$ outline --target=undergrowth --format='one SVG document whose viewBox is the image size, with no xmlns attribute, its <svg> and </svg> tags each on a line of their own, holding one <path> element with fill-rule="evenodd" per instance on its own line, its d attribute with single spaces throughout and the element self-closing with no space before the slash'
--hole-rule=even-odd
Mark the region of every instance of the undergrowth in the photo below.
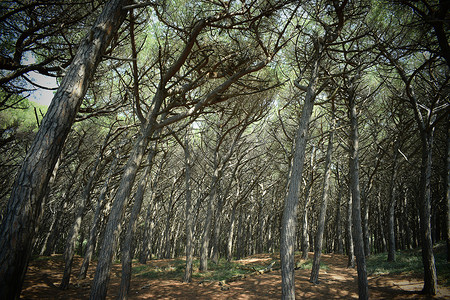
<svg viewBox="0 0 450 300">
<path fill-rule="evenodd" d="M 421 253 L 421 249 L 412 249 L 410 250 L 396 251 L 396 260 L 393 262 L 387 262 L 387 253 L 373 254 L 367 260 L 367 270 L 368 274 L 409 274 L 420 277 L 423 276 L 423 267 Z M 438 283 L 446 286 L 450 286 L 450 264 L 446 260 L 446 248 L 445 244 L 439 243 L 434 247 L 434 253 L 438 278 Z"/>
<path fill-rule="evenodd" d="M 249 266 L 235 262 L 229 262 L 226 260 L 221 260 L 216 264 L 212 262 L 209 262 L 208 267 L 208 271 L 199 271 L 199 260 L 193 260 L 193 273 L 192 277 L 204 281 L 220 281 L 229 279 L 235 276 L 249 274 L 257 270 L 265 268 L 266 265 L 253 264 Z M 133 273 L 137 276 L 152 279 L 158 278 L 159 279 L 173 279 L 178 280 L 183 279 L 185 267 L 185 260 L 175 260 L 164 266 L 155 266 L 151 264 L 145 265 L 140 265 L 133 267 Z"/>
</svg>

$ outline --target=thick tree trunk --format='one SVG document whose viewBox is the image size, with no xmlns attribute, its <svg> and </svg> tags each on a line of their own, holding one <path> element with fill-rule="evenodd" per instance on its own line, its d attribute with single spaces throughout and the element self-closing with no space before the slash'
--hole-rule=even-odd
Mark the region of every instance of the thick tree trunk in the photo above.
<svg viewBox="0 0 450 300">
<path fill-rule="evenodd" d="M 52 172 L 88 87 L 90 81 L 105 50 L 126 16 L 126 11 L 121 8 L 130 1 L 127 0 L 111 0 L 107 4 L 91 29 L 89 35 L 82 41 L 75 56 L 52 101 L 20 170 L 10 197 L 4 219 L 0 228 L 0 298 L 7 299 L 14 299 L 19 297 L 20 292 L 31 253 L 32 241 L 41 216 L 43 197 Z"/>
<path fill-rule="evenodd" d="M 85 279 L 88 269 L 94 250 L 100 219 L 100 214 L 104 206 L 109 184 L 112 177 L 116 169 L 119 157 L 119 153 L 116 153 L 106 176 L 106 178 L 101 189 L 97 200 L 96 207 L 93 218 L 85 253 L 80 271 L 78 278 L 81 279 Z"/>
<path fill-rule="evenodd" d="M 135 196 L 135 200 L 133 205 L 131 214 L 129 219 L 121 256 L 122 262 L 122 274 L 120 287 L 119 292 L 118 299 L 128 299 L 128 295 L 130 287 L 131 273 L 132 266 L 133 244 L 132 246 L 133 239 L 136 229 L 136 222 L 141 209 L 145 193 L 148 183 L 152 166 L 153 158 L 156 152 L 156 144 L 154 148 L 150 149 L 147 157 L 148 164 L 142 177 L 139 183 Z"/>
<path fill-rule="evenodd" d="M 430 295 L 435 295 L 437 292 L 437 278 L 434 255 L 433 252 L 433 243 L 431 235 L 431 180 L 432 158 L 433 132 L 429 133 L 428 134 L 422 131 L 421 133 L 422 137 L 422 162 L 420 196 L 420 218 L 422 245 L 422 258 L 424 269 L 424 282 L 423 293 Z"/>
<path fill-rule="evenodd" d="M 352 197 L 353 232 L 355 253 L 356 257 L 358 278 L 358 289 L 359 299 L 368 299 L 369 297 L 367 274 L 366 267 L 363 236 L 361 221 L 361 216 L 359 172 L 359 147 L 358 124 L 354 90 L 352 86 L 350 89 L 349 103 L 351 127 L 350 137 L 351 135 L 350 171 L 350 185 Z"/>
<path fill-rule="evenodd" d="M 325 173 L 324 180 L 322 198 L 322 202 L 321 204 L 315 243 L 313 263 L 310 278 L 310 282 L 317 284 L 319 275 L 320 260 L 322 251 L 323 235 L 325 228 L 326 214 L 328 201 L 330 190 L 331 164 L 331 160 L 333 148 L 333 139 L 335 123 L 334 115 L 330 125 L 330 131 L 327 149 L 326 157 L 324 175 Z"/>
<path fill-rule="evenodd" d="M 128 200 L 136 175 L 138 169 L 141 163 L 144 153 L 149 141 L 150 134 L 144 132 L 138 139 L 135 144 L 132 152 L 124 169 L 122 178 L 118 189 L 114 198 L 109 218 L 107 223 L 99 256 L 99 260 L 97 266 L 94 279 L 91 290 L 90 299 L 94 300 L 101 299 L 105 299 L 110 276 L 110 270 L 120 231 L 120 223 L 123 218 L 124 208 Z"/>
<path fill-rule="evenodd" d="M 313 110 L 313 106 L 315 98 L 315 86 L 317 79 L 319 60 L 317 57 L 312 73 L 310 83 L 307 89 L 307 93 L 305 97 L 303 109 L 300 121 L 299 127 L 296 133 L 293 155 L 293 159 L 289 176 L 287 193 L 284 205 L 281 227 L 280 256 L 281 260 L 282 280 L 282 299 L 295 299 L 294 261 L 294 256 L 296 241 L 298 204 L 299 200 L 299 185 L 302 175 L 305 156 L 306 144 L 310 118 Z"/>
</svg>

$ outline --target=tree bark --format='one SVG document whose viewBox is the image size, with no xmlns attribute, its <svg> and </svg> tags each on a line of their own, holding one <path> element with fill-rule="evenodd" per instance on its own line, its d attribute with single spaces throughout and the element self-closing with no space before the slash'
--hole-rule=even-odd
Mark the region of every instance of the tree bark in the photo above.
<svg viewBox="0 0 450 300">
<path fill-rule="evenodd" d="M 188 134 L 186 134 L 185 142 L 184 147 L 185 169 L 185 190 L 186 206 L 185 210 L 186 250 L 186 262 L 185 273 L 183 279 L 184 282 L 191 282 L 192 278 L 194 247 L 193 243 L 194 231 L 194 214 L 192 210 L 191 188 L 190 186 L 191 166 L 192 162 L 191 161 L 189 141 Z"/>
<path fill-rule="evenodd" d="M 311 178 L 308 182 L 305 194 L 305 202 L 303 207 L 302 224 L 302 235 L 301 248 L 302 254 L 301 259 L 308 259 L 308 253 L 310 248 L 309 229 L 309 217 L 308 219 L 309 212 L 309 208 L 311 200 L 311 193 L 313 184 L 314 168 L 314 164 L 315 150 L 314 146 L 311 155 Z"/>
<path fill-rule="evenodd" d="M 106 176 L 106 178 L 101 189 L 97 200 L 96 207 L 93 218 L 85 253 L 80 271 L 78 278 L 81 279 L 85 279 L 91 259 L 93 254 L 96 241 L 97 233 L 100 221 L 100 217 L 101 211 L 104 206 L 107 192 L 110 181 L 116 169 L 119 157 L 119 153 L 117 151 Z"/>
<path fill-rule="evenodd" d="M 447 203 L 446 210 L 446 233 L 447 255 L 447 262 L 450 262 L 450 116 L 447 120 L 447 164 L 446 168 L 447 172 L 446 181 L 446 205 Z"/>
<path fill-rule="evenodd" d="M 233 253 L 233 247 L 234 231 L 236 220 L 236 205 L 233 205 L 231 214 L 230 219 L 230 227 L 228 236 L 227 247 L 227 260 L 229 263 L 232 259 Z"/>
<path fill-rule="evenodd" d="M 333 148 L 333 140 L 335 123 L 334 112 L 330 126 L 330 131 L 327 149 L 325 165 L 325 172 L 321 206 L 320 208 L 320 212 L 314 250 L 314 255 L 313 262 L 310 279 L 310 282 L 317 284 L 318 282 L 321 253 L 322 253 L 323 235 L 325 228 L 326 214 L 328 201 L 330 190 L 331 164 L 331 160 Z"/>
<path fill-rule="evenodd" d="M 354 83 L 353 83 L 349 90 L 350 93 L 349 98 L 349 105 L 350 115 L 351 131 L 350 135 L 351 137 L 350 170 L 350 185 L 352 197 L 353 234 L 354 242 L 355 242 L 354 246 L 356 258 L 358 278 L 358 289 L 359 299 L 368 299 L 369 297 L 367 274 L 366 267 L 363 236 L 361 221 L 361 216 L 359 172 L 359 147 L 358 124 L 355 97 Z"/>
<path fill-rule="evenodd" d="M 398 140 L 395 144 L 394 151 L 392 171 L 390 180 L 389 193 L 389 209 L 388 226 L 389 230 L 388 255 L 387 261 L 394 262 L 396 258 L 395 257 L 396 246 L 395 241 L 395 230 L 394 226 L 395 216 L 396 192 L 396 181 L 398 170 L 397 172 L 398 166 Z"/>
<path fill-rule="evenodd" d="M 424 269 L 424 282 L 423 293 L 430 295 L 436 295 L 437 291 L 437 278 L 434 255 L 433 252 L 433 243 L 431 235 L 431 181 L 432 159 L 433 131 L 431 129 L 431 133 L 421 132 L 422 138 L 422 158 L 420 196 L 421 202 L 419 210 L 420 212 L 420 222 L 422 242 L 422 258 Z"/>
<path fill-rule="evenodd" d="M 223 200 L 223 195 L 218 195 L 218 201 L 217 206 L 214 223 L 214 227 L 213 225 L 214 231 L 213 250 L 211 258 L 213 262 L 217 264 L 217 263 L 219 259 L 219 242 L 220 236 L 221 222 L 220 224 L 222 214 L 223 206 L 224 198 Z"/>
<path fill-rule="evenodd" d="M 122 258 L 122 274 L 120 287 L 118 299 L 128 299 L 128 292 L 129 294 L 131 276 L 133 248 L 132 246 L 133 238 L 136 228 L 136 224 L 137 218 L 141 210 L 142 204 L 144 198 L 144 194 L 148 184 L 149 179 L 153 161 L 156 151 L 156 144 L 154 148 L 150 149 L 148 155 L 147 162 L 148 160 L 148 165 L 145 170 L 137 189 L 135 196 L 135 200 L 132 209 L 123 245 L 121 260 Z"/>
<path fill-rule="evenodd" d="M 112 128 L 110 128 L 108 135 L 107 135 L 90 172 L 90 176 L 86 185 L 83 192 L 80 203 L 78 205 L 75 216 L 75 220 L 71 228 L 68 236 L 64 253 L 64 260 L 65 264 L 63 276 L 60 286 L 60 289 L 66 290 L 69 285 L 73 259 L 75 253 L 75 249 L 76 243 L 81 225 L 82 219 L 85 212 L 86 204 L 90 202 L 90 195 L 92 187 L 97 176 L 98 168 L 103 157 L 103 154 L 108 144 L 108 142 L 112 132 Z"/>
<path fill-rule="evenodd" d="M 212 211 L 213 203 L 215 202 L 218 179 L 217 153 L 215 153 L 214 160 L 214 172 L 211 183 L 210 192 L 209 192 L 207 208 L 206 213 L 206 218 L 203 230 L 201 244 L 200 260 L 200 264 L 199 271 L 207 271 L 208 269 L 209 241 L 210 243 L 210 232 L 212 220 Z"/>
<path fill-rule="evenodd" d="M 301 117 L 298 129 L 296 133 L 292 164 L 289 176 L 287 193 L 284 205 L 281 227 L 280 256 L 281 260 L 282 280 L 282 299 L 295 299 L 294 256 L 296 241 L 298 203 L 299 201 L 299 185 L 302 175 L 305 156 L 306 144 L 310 119 L 313 109 L 315 97 L 315 87 L 318 75 L 319 57 L 317 57 L 314 63 L 310 81 L 305 98 Z"/>
<path fill-rule="evenodd" d="M 51 103 L 37 134 L 20 170 L 12 191 L 7 207 L 6 216 L 0 228 L 0 298 L 7 299 L 14 299 L 19 297 L 20 292 L 31 253 L 32 241 L 39 222 L 43 205 L 43 197 L 53 169 L 60 154 L 65 141 L 74 121 L 89 84 L 106 48 L 125 18 L 127 12 L 121 8 L 130 1 L 126 0 L 112 0 L 107 3 L 91 29 L 89 34 L 81 43 L 76 54 Z"/>
<path fill-rule="evenodd" d="M 364 252 L 366 257 L 370 256 L 370 249 L 369 228 L 369 200 L 368 193 L 364 192 L 364 188 L 362 188 L 361 193 L 361 201 L 364 205 L 363 214 L 363 221 L 362 219 L 363 227 L 363 232 Z"/>
<path fill-rule="evenodd" d="M 338 254 L 343 254 L 343 244 L 342 235 L 341 208 L 342 191 L 339 174 L 339 167 L 340 166 L 336 165 L 336 171 L 337 169 L 336 178 L 338 189 L 337 202 L 336 223 L 336 250 Z"/>
</svg>

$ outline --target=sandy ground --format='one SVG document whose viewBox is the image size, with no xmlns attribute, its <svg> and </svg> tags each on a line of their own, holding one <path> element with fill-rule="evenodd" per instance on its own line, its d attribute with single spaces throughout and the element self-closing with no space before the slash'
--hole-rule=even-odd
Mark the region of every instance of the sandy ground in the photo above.
<svg viewBox="0 0 450 300">
<path fill-rule="evenodd" d="M 222 285 L 218 282 L 202 282 L 198 280 L 188 284 L 177 280 L 170 280 L 148 279 L 137 277 L 132 278 L 129 299 L 279 299 L 281 295 L 281 279 L 280 270 L 269 272 L 268 273 L 248 276 L 241 280 Z M 26 299 L 88 299 L 90 286 L 96 266 L 90 266 L 87 279 L 79 281 L 73 276 L 69 289 L 61 290 L 57 287 L 62 277 L 63 263 L 61 256 L 56 256 L 51 259 L 34 260 L 30 264 L 25 280 L 21 298 Z M 320 283 L 316 285 L 309 283 L 310 270 L 296 270 L 296 291 L 297 299 L 357 299 L 357 274 L 355 269 L 346 268 L 347 257 L 340 255 L 325 255 L 321 256 L 328 269 L 322 270 L 319 276 Z M 427 297 L 419 293 L 422 287 L 421 279 L 403 275 L 374 275 L 369 277 L 369 290 L 371 299 L 450 299 L 450 289 L 440 286 L 438 295 L 434 297 Z M 120 265 L 114 265 L 108 291 L 108 299 L 116 299 L 118 289 L 120 282 Z M 261 265 L 269 264 L 272 259 L 269 254 L 254 255 L 240 262 L 248 264 L 257 263 Z M 151 260 L 148 264 L 163 266 L 169 264 L 171 260 Z M 76 256 L 74 262 L 73 273 L 77 274 L 82 260 Z"/>
</svg>

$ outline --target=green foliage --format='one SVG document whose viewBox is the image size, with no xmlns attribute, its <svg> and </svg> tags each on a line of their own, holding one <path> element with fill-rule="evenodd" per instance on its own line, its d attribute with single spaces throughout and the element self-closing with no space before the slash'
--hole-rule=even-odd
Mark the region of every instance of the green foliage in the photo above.
<svg viewBox="0 0 450 300">
<path fill-rule="evenodd" d="M 250 267 L 240 263 L 234 262 L 229 262 L 225 260 L 220 260 L 217 264 L 211 263 L 209 265 L 209 270 L 201 273 L 198 269 L 199 265 L 199 260 L 193 260 L 193 278 L 200 279 L 206 281 L 220 281 L 229 279 L 237 275 L 243 275 L 251 273 L 256 270 L 263 269 L 266 265 L 253 265 Z M 164 266 L 155 266 L 151 264 L 134 266 L 132 272 L 137 276 L 152 279 L 158 278 L 159 279 L 175 279 L 179 280 L 183 277 L 185 268 L 185 260 L 177 260 L 169 262 Z"/>
<path fill-rule="evenodd" d="M 39 123 L 40 123 L 48 108 L 45 106 L 34 103 L 27 103 L 27 109 L 11 109 L 3 111 L 0 111 L 0 128 L 2 131 L 6 129 L 15 128 L 19 132 L 35 131 L 37 128 L 37 123 L 35 111 L 36 110 Z M 28 101 L 27 99 L 23 101 Z"/>
<path fill-rule="evenodd" d="M 422 263 L 421 259 L 420 252 L 416 250 L 411 250 L 407 251 L 397 251 L 396 256 L 396 262 L 387 262 L 387 253 L 383 253 L 372 255 L 368 258 L 367 263 L 367 270 L 369 274 L 393 274 L 408 273 L 419 274 L 422 270 Z"/>
<path fill-rule="evenodd" d="M 310 259 L 302 261 L 301 261 L 297 263 L 296 268 L 304 270 L 310 270 L 312 269 L 313 261 Z M 321 260 L 319 268 L 321 270 L 328 270 L 328 266 L 324 263 Z"/>
<path fill-rule="evenodd" d="M 415 249 L 411 250 L 396 251 L 396 262 L 387 262 L 387 253 L 383 253 L 372 255 L 367 259 L 367 268 L 368 274 L 410 274 L 419 277 L 423 277 L 423 267 L 421 253 L 421 249 Z M 450 286 L 450 264 L 446 260 L 446 247 L 444 243 L 440 243 L 435 246 L 435 260 L 439 283 L 445 286 Z"/>
</svg>

